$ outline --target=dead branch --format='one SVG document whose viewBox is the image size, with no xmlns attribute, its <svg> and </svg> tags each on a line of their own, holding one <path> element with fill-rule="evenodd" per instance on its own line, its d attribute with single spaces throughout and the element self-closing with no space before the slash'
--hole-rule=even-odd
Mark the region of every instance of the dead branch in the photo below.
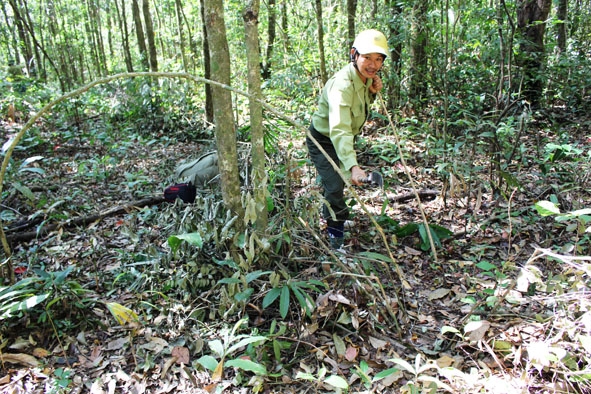
<svg viewBox="0 0 591 394">
<path fill-rule="evenodd" d="M 155 195 L 150 197 L 127 204 L 114 207 L 98 213 L 83 217 L 74 218 L 60 223 L 46 224 L 37 231 L 32 231 L 7 235 L 7 241 L 12 245 L 22 242 L 26 242 L 60 228 L 69 228 L 86 225 L 102 219 L 106 217 L 128 211 L 135 208 L 142 207 L 150 205 L 159 204 L 165 201 L 164 197 L 159 195 Z"/>
</svg>

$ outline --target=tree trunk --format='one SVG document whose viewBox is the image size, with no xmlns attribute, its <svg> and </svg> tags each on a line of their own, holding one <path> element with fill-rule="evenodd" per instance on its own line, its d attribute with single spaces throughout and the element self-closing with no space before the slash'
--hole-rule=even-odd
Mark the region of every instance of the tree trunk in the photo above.
<svg viewBox="0 0 591 394">
<path fill-rule="evenodd" d="M 138 45 L 141 61 L 143 71 L 149 70 L 149 65 L 148 56 L 145 38 L 144 32 L 142 24 L 140 11 L 138 3 L 138 0 L 132 0 L 132 11 Z"/>
<path fill-rule="evenodd" d="M 275 41 L 276 35 L 276 0 L 268 0 L 268 12 L 269 16 L 268 25 L 268 40 L 264 66 L 263 65 L 262 75 L 265 80 L 269 79 L 271 75 L 271 66 L 272 62 L 273 46 Z M 257 16 L 257 25 L 258 23 L 258 8 L 256 12 Z M 257 34 L 257 40 L 258 38 L 258 32 Z"/>
<path fill-rule="evenodd" d="M 237 156 L 236 136 L 233 117 L 231 92 L 218 86 L 212 86 L 212 93 L 214 113 L 216 142 L 219 158 L 218 164 L 220 172 L 222 194 L 225 206 L 238 216 L 238 224 L 243 225 L 244 212 L 241 201 L 240 184 Z M 230 60 L 224 16 L 223 0 L 204 0 L 205 5 L 204 9 L 207 34 L 209 42 L 211 67 L 211 79 L 225 85 L 230 86 L 231 80 L 231 73 Z"/>
<path fill-rule="evenodd" d="M 425 98 L 427 90 L 427 53 L 428 37 L 427 22 L 428 0 L 419 0 L 414 3 L 411 31 L 410 87 L 409 88 L 410 100 L 420 107 L 422 99 Z"/>
<path fill-rule="evenodd" d="M 287 4 L 287 0 L 282 0 L 281 5 L 281 24 L 283 36 L 284 46 L 285 52 L 288 53 L 291 51 L 291 47 L 289 37 L 288 30 L 289 26 L 288 19 Z"/>
<path fill-rule="evenodd" d="M 29 75 L 30 73 L 30 62 L 33 58 L 33 54 L 31 46 L 29 37 L 26 31 L 26 22 L 23 18 L 20 10 L 15 0 L 9 0 L 9 4 L 10 4 L 13 10 L 14 19 L 14 23 L 20 39 L 21 51 L 25 61 L 25 66 Z M 19 59 L 15 60 L 18 64 Z"/>
<path fill-rule="evenodd" d="M 356 18 L 357 0 L 347 0 L 347 16 L 348 38 L 348 48 L 352 47 L 355 37 L 355 33 L 356 28 L 355 24 Z"/>
<path fill-rule="evenodd" d="M 262 105 L 256 99 L 262 99 L 261 88 L 261 82 L 258 29 L 259 0 L 251 0 L 244 10 L 243 16 L 245 27 L 247 63 L 248 65 L 248 88 L 251 95 L 249 102 L 251 129 L 252 153 L 252 183 L 254 186 L 254 193 L 256 220 L 256 228 L 261 234 L 266 231 L 268 220 L 268 214 L 266 205 L 267 189 L 267 179 L 265 165 L 264 130 L 263 131 Z"/>
<path fill-rule="evenodd" d="M 533 107 L 538 106 L 542 97 L 544 83 L 541 76 L 545 60 L 544 35 L 546 25 L 545 23 L 552 5 L 552 0 L 519 0 L 517 14 L 518 24 L 518 31 L 521 35 L 520 52 L 518 59 L 518 64 L 522 67 L 524 80 L 523 87 L 523 95 L 530 102 Z"/>
<path fill-rule="evenodd" d="M 181 7 L 180 11 L 184 22 L 187 29 L 189 41 L 189 45 L 192 55 L 191 59 L 194 59 L 190 63 L 190 71 L 194 73 L 195 71 L 195 67 L 197 60 L 199 57 L 199 53 L 196 41 L 194 39 L 193 33 L 191 28 L 192 22 L 188 20 L 182 8 Z M 201 25 L 204 26 L 203 20 Z M 205 30 L 205 27 L 202 28 Z"/>
<path fill-rule="evenodd" d="M 149 61 L 150 71 L 157 72 L 158 68 L 157 53 L 155 41 L 155 35 L 151 16 L 149 8 L 149 0 L 143 0 L 143 13 L 145 25 L 146 38 L 147 38 L 149 50 Z"/>
<path fill-rule="evenodd" d="M 392 22 L 389 25 L 389 40 L 396 42 L 390 48 L 390 73 L 389 77 L 386 81 L 388 100 L 388 105 L 390 109 L 398 108 L 400 104 L 402 72 L 401 62 L 402 42 L 398 37 L 402 37 L 403 31 L 401 26 Z M 387 7 L 394 20 L 398 20 L 398 16 L 402 15 L 402 7 L 398 1 L 392 0 L 387 0 Z"/>
<path fill-rule="evenodd" d="M 316 0 L 316 9 L 317 29 L 318 39 L 319 55 L 320 75 L 323 86 L 328 79 L 326 68 L 325 54 L 324 45 L 324 41 L 323 18 L 322 13 L 323 9 L 321 0 Z"/>
<path fill-rule="evenodd" d="M 207 79 L 211 79 L 211 64 L 209 48 L 209 39 L 207 30 L 206 25 L 205 4 L 205 0 L 201 0 L 201 14 L 203 22 L 203 46 L 204 68 L 204 77 Z M 211 124 L 215 123 L 214 122 L 214 114 L 212 93 L 212 89 L 211 85 L 207 84 L 205 86 L 205 107 L 206 121 Z"/>
<path fill-rule="evenodd" d="M 182 6 L 180 0 L 175 0 L 175 8 L 177 23 L 177 27 L 179 38 L 180 47 L 177 49 L 180 51 L 183 68 L 184 72 L 189 72 L 188 67 L 185 48 L 184 34 L 183 29 Z"/>
<path fill-rule="evenodd" d="M 558 8 L 557 13 L 557 18 L 560 22 L 557 26 L 557 45 L 561 53 L 564 53 L 566 49 L 567 32 L 568 8 L 568 0 L 559 0 Z"/>
<path fill-rule="evenodd" d="M 122 44 L 126 69 L 129 73 L 134 71 L 133 66 L 129 43 L 129 32 L 127 26 L 127 21 L 125 9 L 125 0 L 121 0 L 121 7 L 119 7 L 118 0 L 115 0 L 115 5 L 116 9 L 119 28 L 122 35 Z"/>
<path fill-rule="evenodd" d="M 18 48 L 18 41 L 16 36 L 15 27 L 11 25 L 6 8 L 6 3 L 2 2 L 2 10 L 7 29 L 3 29 L 3 33 L 5 34 L 6 52 L 8 55 L 8 62 L 10 67 L 13 61 L 16 66 L 20 59 L 20 52 Z M 13 53 L 11 56 L 11 44 Z M 10 32 L 10 37 L 8 36 L 8 32 Z"/>
</svg>

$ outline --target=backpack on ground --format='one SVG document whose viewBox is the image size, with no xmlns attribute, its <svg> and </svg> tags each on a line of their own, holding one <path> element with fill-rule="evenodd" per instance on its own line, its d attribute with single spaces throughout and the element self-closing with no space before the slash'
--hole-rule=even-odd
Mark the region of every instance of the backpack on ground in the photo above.
<svg viewBox="0 0 591 394">
<path fill-rule="evenodd" d="M 198 187 L 208 186 L 219 174 L 218 159 L 218 155 L 217 151 L 210 151 L 196 159 L 179 165 L 175 171 L 175 179 L 179 182 L 186 182 Z"/>
</svg>

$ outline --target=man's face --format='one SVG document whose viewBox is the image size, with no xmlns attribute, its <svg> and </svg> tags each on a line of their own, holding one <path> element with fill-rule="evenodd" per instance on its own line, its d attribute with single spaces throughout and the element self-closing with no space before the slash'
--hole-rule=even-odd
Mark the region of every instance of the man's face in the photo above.
<svg viewBox="0 0 591 394">
<path fill-rule="evenodd" d="M 362 55 L 358 53 L 356 61 L 358 71 L 364 81 L 368 78 L 375 78 L 378 72 L 382 67 L 385 59 L 383 55 L 378 53 L 370 53 Z"/>
</svg>

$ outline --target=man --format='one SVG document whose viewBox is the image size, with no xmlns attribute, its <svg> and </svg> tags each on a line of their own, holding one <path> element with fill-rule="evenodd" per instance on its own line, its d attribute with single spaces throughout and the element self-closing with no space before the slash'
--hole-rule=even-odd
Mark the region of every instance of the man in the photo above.
<svg viewBox="0 0 591 394">
<path fill-rule="evenodd" d="M 351 184 L 360 185 L 368 178 L 366 172 L 359 166 L 354 148 L 355 137 L 361 133 L 361 129 L 369 114 L 369 106 L 382 87 L 382 82 L 378 74 L 389 52 L 386 38 L 381 32 L 371 29 L 359 33 L 350 52 L 350 63 L 339 71 L 327 81 L 320 98 L 318 110 L 313 114 L 310 132 L 335 163 L 339 165 L 351 178 Z M 312 140 L 307 136 L 306 141 L 310 156 L 321 178 L 325 197 L 329 205 L 323 207 L 323 216 L 327 221 L 327 228 L 331 245 L 335 250 L 342 250 L 344 242 L 344 224 L 350 214 L 344 198 L 344 181 Z"/>
</svg>

